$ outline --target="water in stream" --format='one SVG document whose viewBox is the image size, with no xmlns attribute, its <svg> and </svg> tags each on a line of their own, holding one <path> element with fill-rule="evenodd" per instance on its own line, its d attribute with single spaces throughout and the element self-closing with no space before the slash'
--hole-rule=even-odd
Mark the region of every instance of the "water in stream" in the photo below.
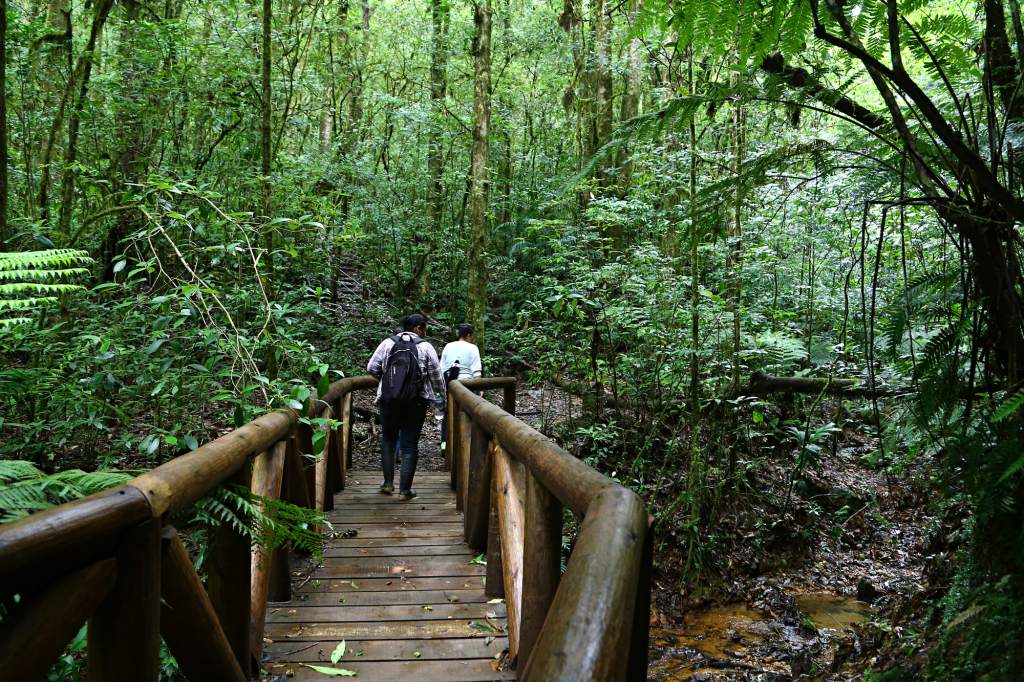
<svg viewBox="0 0 1024 682">
<path fill-rule="evenodd" d="M 760 680 L 791 679 L 791 657 L 815 643 L 868 620 L 871 614 L 870 607 L 849 597 L 827 593 L 800 593 L 793 596 L 805 622 L 789 624 L 742 604 L 719 606 L 700 610 L 686 617 L 683 624 L 651 628 L 652 658 L 649 671 L 649 679 L 670 682 L 678 680 L 712 680 L 753 679 Z"/>
</svg>

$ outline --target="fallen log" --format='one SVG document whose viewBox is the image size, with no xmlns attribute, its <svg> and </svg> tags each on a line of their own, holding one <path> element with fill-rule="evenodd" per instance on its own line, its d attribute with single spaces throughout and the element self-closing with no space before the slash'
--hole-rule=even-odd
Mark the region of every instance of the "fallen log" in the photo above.
<svg viewBox="0 0 1024 682">
<path fill-rule="evenodd" d="M 749 384 L 736 392 L 740 395 L 751 395 L 760 396 L 773 393 L 798 394 L 810 394 L 817 395 L 823 393 L 834 396 L 867 398 L 897 395 L 908 391 L 894 387 L 878 387 L 874 391 L 864 383 L 854 379 L 795 377 L 787 377 L 768 375 L 762 372 L 755 372 L 751 377 Z"/>
<path fill-rule="evenodd" d="M 879 386 L 874 391 L 864 382 L 854 379 L 798 377 L 785 377 L 769 375 L 756 371 L 751 377 L 749 384 L 738 390 L 735 395 L 763 396 L 774 393 L 817 395 L 823 393 L 832 396 L 854 398 L 877 398 L 907 396 L 917 393 L 917 389 L 907 386 Z M 959 391 L 959 398 L 963 399 L 993 392 L 1002 389 L 989 385 L 979 385 L 970 390 L 962 386 Z"/>
</svg>

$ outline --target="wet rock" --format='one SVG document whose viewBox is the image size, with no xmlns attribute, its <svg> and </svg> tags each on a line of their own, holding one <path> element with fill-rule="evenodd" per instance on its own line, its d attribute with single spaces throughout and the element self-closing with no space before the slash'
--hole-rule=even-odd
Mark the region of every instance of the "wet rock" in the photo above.
<svg viewBox="0 0 1024 682">
<path fill-rule="evenodd" d="M 857 600 L 870 604 L 880 597 L 882 593 L 878 591 L 872 583 L 867 578 L 861 578 L 857 584 Z"/>
</svg>

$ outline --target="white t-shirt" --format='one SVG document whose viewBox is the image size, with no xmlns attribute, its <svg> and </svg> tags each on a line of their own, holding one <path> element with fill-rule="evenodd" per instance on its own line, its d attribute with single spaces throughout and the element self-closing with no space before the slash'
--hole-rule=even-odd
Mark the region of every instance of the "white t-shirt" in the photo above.
<svg viewBox="0 0 1024 682">
<path fill-rule="evenodd" d="M 443 349 L 440 364 L 442 374 L 458 362 L 460 368 L 458 379 L 464 379 L 482 376 L 482 364 L 478 347 L 474 344 L 461 340 L 448 343 Z"/>
</svg>

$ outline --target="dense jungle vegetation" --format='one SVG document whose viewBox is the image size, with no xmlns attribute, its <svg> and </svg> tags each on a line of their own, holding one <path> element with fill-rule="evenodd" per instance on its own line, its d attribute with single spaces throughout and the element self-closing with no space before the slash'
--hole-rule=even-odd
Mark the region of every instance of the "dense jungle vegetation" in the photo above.
<svg viewBox="0 0 1024 682">
<path fill-rule="evenodd" d="M 922 530 L 922 542 L 901 548 L 915 557 L 917 579 L 890 589 L 841 679 L 1018 679 L 1024 667 L 1024 285 L 1018 227 L 1024 220 L 1024 30 L 1018 0 L 261 0 L 0 0 L 0 85 L 0 457 L 0 508 L 4 521 L 101 488 L 187 451 L 272 406 L 306 400 L 309 385 L 363 371 L 369 352 L 402 312 L 429 313 L 438 339 L 464 319 L 477 325 L 487 374 L 516 373 L 535 386 L 576 397 L 573 409 L 545 427 L 570 450 L 644 496 L 657 519 L 657 602 L 669 623 L 682 606 L 741 598 L 725 586 L 770 572 L 768 558 L 797 547 L 812 556 L 819 537 L 843 538 L 857 520 L 879 518 L 871 495 L 824 503 L 821 481 L 845 453 L 860 471 L 874 472 Z M 198 513 L 210 524 L 238 518 L 213 499 Z M 792 676 L 841 674 L 793 664 Z M 53 679 L 76 674 L 73 651 Z M 868 553 L 869 537 L 849 543 L 850 552 Z"/>
</svg>

